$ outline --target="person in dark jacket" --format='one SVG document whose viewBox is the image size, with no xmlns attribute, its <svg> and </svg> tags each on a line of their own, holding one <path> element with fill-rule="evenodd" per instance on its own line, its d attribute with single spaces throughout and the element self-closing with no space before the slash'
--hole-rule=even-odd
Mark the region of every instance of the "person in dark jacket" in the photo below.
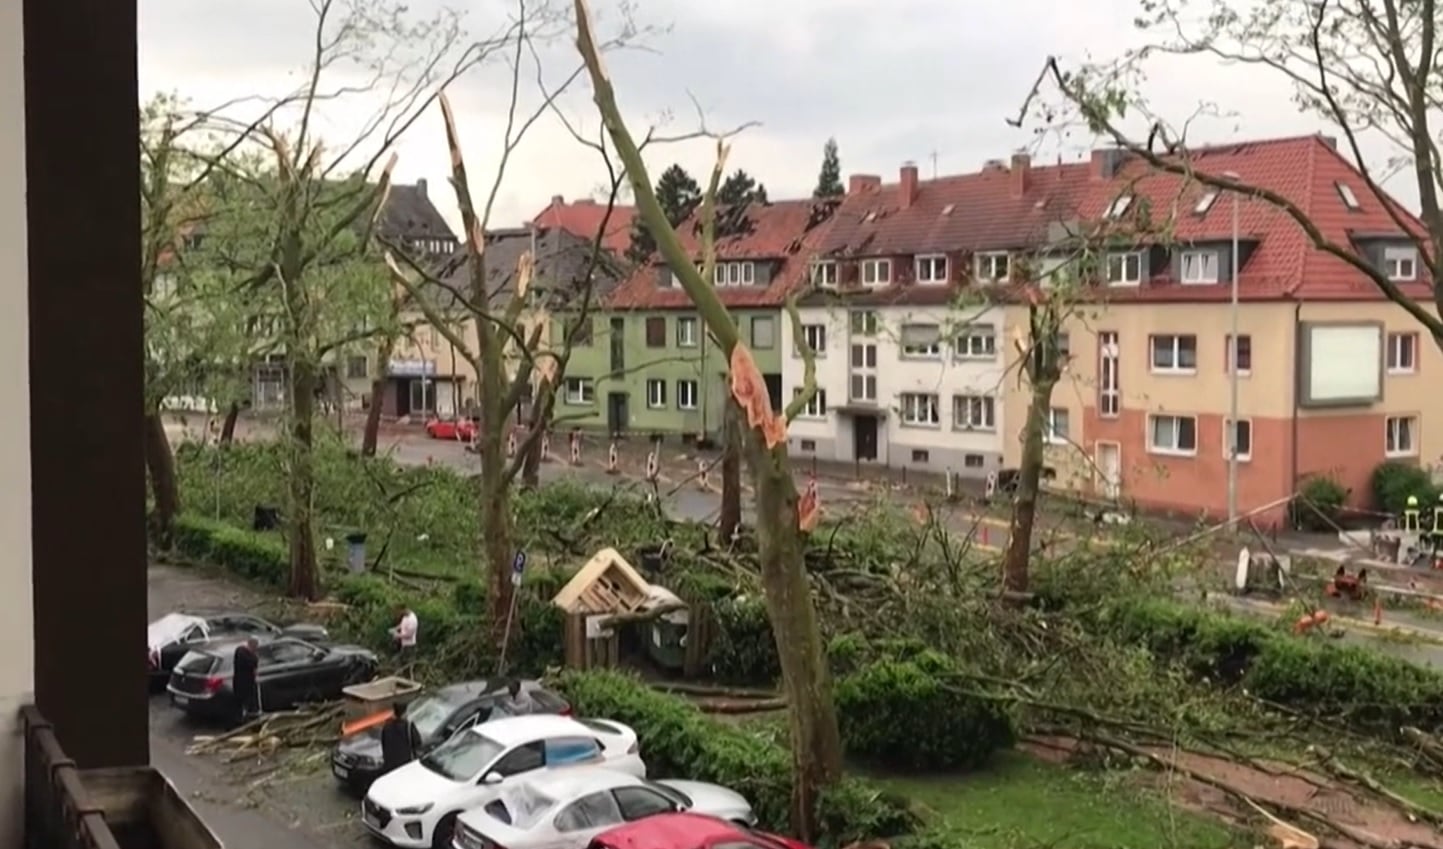
<svg viewBox="0 0 1443 849">
<path fill-rule="evenodd" d="M 258 662 L 258 641 L 252 637 L 237 646 L 233 660 L 234 672 L 232 682 L 232 687 L 240 707 L 242 721 L 247 720 L 260 712 L 259 695 L 257 678 Z"/>
<path fill-rule="evenodd" d="M 414 759 L 422 743 L 419 733 L 415 727 L 404 715 L 404 707 L 400 704 L 394 704 L 391 718 L 382 726 L 381 735 L 383 770 L 388 773 L 404 765 Z"/>
</svg>

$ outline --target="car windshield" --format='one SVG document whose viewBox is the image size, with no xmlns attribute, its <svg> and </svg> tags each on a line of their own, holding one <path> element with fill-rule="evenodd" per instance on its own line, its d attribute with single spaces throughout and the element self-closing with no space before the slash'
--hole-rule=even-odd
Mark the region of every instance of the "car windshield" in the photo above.
<svg viewBox="0 0 1443 849">
<path fill-rule="evenodd" d="M 478 777 L 482 770 L 490 765 L 504 750 L 503 745 L 474 731 L 457 735 L 446 742 L 421 759 L 421 765 L 453 781 L 463 782 Z"/>
<path fill-rule="evenodd" d="M 457 704 L 434 697 L 423 697 L 411 703 L 404 714 L 423 738 L 433 737 L 440 729 L 445 720 L 454 712 Z"/>
<path fill-rule="evenodd" d="M 508 824 L 520 829 L 529 829 L 555 804 L 555 800 L 547 796 L 528 784 L 523 784 L 503 792 L 501 799 L 510 818 Z"/>
<path fill-rule="evenodd" d="M 151 650 L 157 650 L 183 638 L 194 628 L 204 631 L 206 627 L 206 621 L 186 614 L 173 613 L 165 615 L 148 625 L 147 634 L 148 645 Z"/>
</svg>

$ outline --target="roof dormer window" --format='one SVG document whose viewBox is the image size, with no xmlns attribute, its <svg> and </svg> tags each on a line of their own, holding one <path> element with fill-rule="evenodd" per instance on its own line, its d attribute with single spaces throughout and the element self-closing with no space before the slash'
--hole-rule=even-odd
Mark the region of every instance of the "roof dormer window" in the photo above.
<svg viewBox="0 0 1443 849">
<path fill-rule="evenodd" d="M 1115 219 L 1122 217 L 1130 207 L 1134 197 L 1130 194 L 1124 194 L 1113 200 L 1106 213 L 1106 218 Z"/>
<path fill-rule="evenodd" d="M 1356 195 L 1348 184 L 1341 182 L 1335 182 L 1335 188 L 1345 207 L 1351 211 L 1357 211 L 1361 210 L 1361 206 Z"/>
<path fill-rule="evenodd" d="M 1202 216 L 1206 214 L 1215 202 L 1219 194 L 1218 190 L 1212 189 L 1206 192 L 1198 201 L 1193 210 L 1195 215 Z"/>
</svg>

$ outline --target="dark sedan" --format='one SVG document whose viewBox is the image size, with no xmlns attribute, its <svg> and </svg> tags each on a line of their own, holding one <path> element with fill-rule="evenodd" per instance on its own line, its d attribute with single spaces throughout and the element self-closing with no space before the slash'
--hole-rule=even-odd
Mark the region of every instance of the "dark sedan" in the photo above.
<svg viewBox="0 0 1443 849">
<path fill-rule="evenodd" d="M 257 683 L 262 711 L 272 711 L 290 708 L 302 703 L 339 699 L 344 687 L 371 680 L 375 675 L 379 661 L 374 653 L 359 646 L 315 644 L 290 637 L 280 637 L 261 644 L 258 649 Z M 167 688 L 174 705 L 192 715 L 235 721 L 240 717 L 240 704 L 232 687 L 234 652 L 240 641 L 224 642 L 214 641 L 185 655 L 176 666 Z"/>
<path fill-rule="evenodd" d="M 461 730 L 501 716 L 512 715 L 505 682 L 474 681 L 444 687 L 421 696 L 407 706 L 406 716 L 416 728 L 422 740 L 422 754 Z M 341 783 L 361 793 L 383 774 L 380 725 L 375 725 L 342 738 L 332 752 L 332 772 Z M 537 681 L 523 681 L 522 693 L 529 698 L 532 708 L 528 713 L 570 714 L 570 706 L 562 697 L 543 688 Z"/>
<path fill-rule="evenodd" d="M 176 665 L 190 651 L 213 641 L 234 641 L 251 635 L 264 640 L 284 636 L 323 642 L 329 638 L 324 626 L 305 623 L 281 626 L 247 613 L 231 612 L 205 612 L 201 613 L 168 613 L 148 625 L 148 664 L 153 686 L 157 689 L 165 684 Z"/>
</svg>

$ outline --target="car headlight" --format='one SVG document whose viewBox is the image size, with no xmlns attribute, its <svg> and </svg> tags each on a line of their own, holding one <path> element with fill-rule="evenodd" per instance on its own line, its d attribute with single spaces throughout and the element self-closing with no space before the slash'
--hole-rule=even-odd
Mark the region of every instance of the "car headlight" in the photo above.
<svg viewBox="0 0 1443 849">
<path fill-rule="evenodd" d="M 427 803 L 420 805 L 397 808 L 394 812 L 399 815 L 422 815 L 426 813 L 434 807 L 434 803 Z"/>
</svg>

